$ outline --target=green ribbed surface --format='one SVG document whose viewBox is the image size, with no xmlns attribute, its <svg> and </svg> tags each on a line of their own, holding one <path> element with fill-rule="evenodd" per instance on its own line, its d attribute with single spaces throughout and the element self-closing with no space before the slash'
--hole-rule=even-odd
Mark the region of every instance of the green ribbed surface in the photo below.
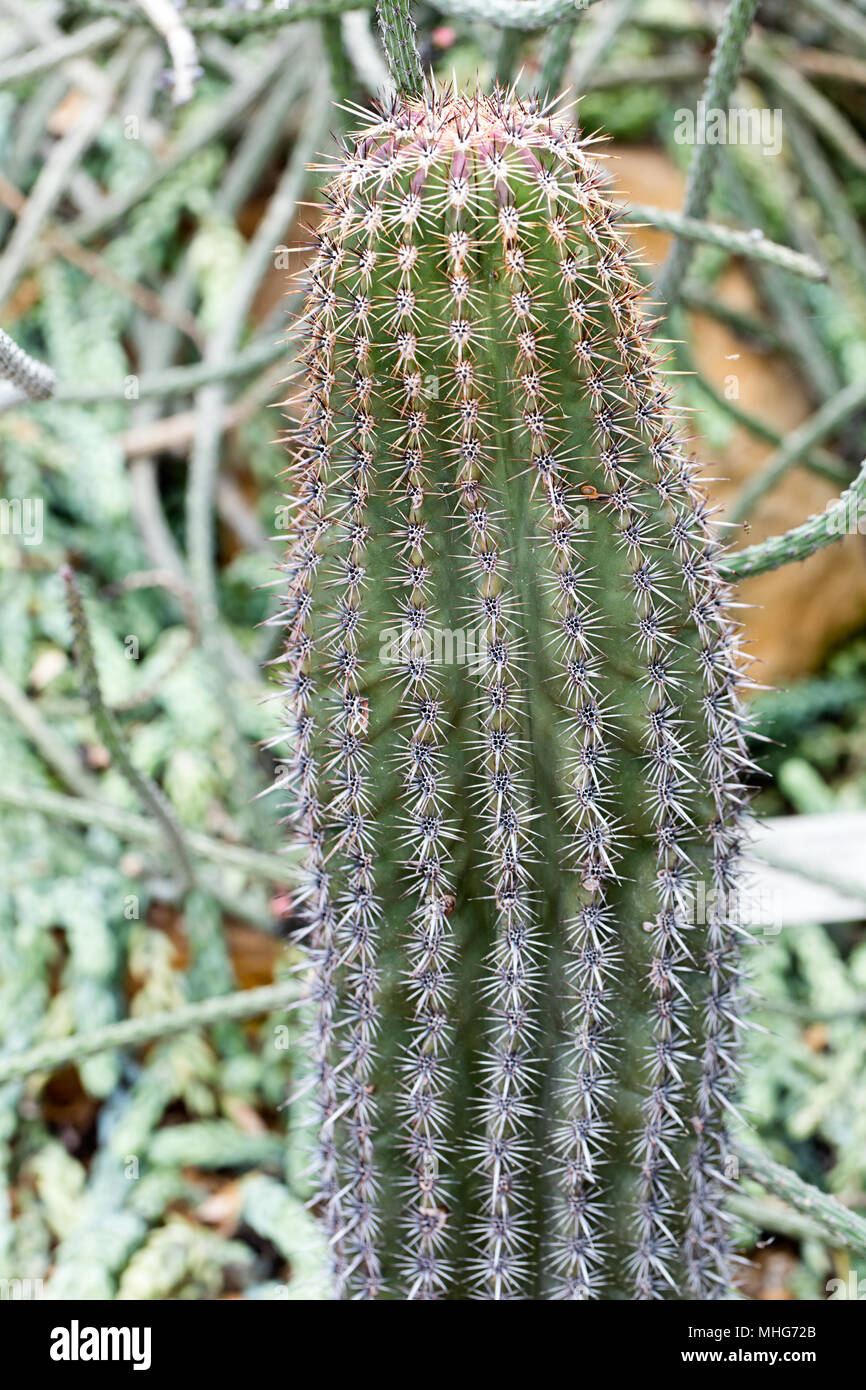
<svg viewBox="0 0 866 1390">
<path fill-rule="evenodd" d="M 297 530 L 286 561 L 285 656 L 293 835 L 307 844 L 313 1059 L 318 1078 L 320 1213 L 329 1231 L 338 1296 L 617 1298 L 724 1295 L 729 1281 L 720 1188 L 738 1016 L 736 936 L 713 894 L 733 887 L 743 760 L 736 645 L 705 505 L 636 301 L 636 282 L 591 150 L 569 126 L 506 99 L 437 94 L 377 119 L 349 150 L 332 183 L 303 333 L 307 376 L 293 472 Z"/>
</svg>

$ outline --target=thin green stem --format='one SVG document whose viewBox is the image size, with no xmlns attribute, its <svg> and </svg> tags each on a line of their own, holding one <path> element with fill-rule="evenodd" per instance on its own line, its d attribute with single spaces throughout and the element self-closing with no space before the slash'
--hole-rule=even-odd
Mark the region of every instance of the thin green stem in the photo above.
<svg viewBox="0 0 866 1390">
<path fill-rule="evenodd" d="M 25 734 L 45 764 L 61 783 L 80 796 L 92 795 L 96 782 L 83 768 L 75 752 L 44 718 L 37 702 L 33 700 L 0 668 L 0 703 Z"/>
<path fill-rule="evenodd" d="M 866 995 L 862 995 L 849 1003 L 834 1008 L 814 1006 L 805 1001 L 797 1001 L 782 999 L 775 1000 L 763 998 L 756 1002 L 755 1007 L 796 1019 L 804 1023 L 823 1022 L 843 1022 L 866 1017 Z"/>
<path fill-rule="evenodd" d="M 136 58 L 141 36 L 137 34 L 124 40 L 112 56 L 85 108 L 68 131 L 51 145 L 0 257 L 0 301 L 7 300 L 20 276 L 30 262 L 37 246 L 42 247 L 41 236 L 44 225 L 64 196 L 85 154 L 102 131 L 113 108 L 118 89 Z"/>
<path fill-rule="evenodd" d="M 784 565 L 803 560 L 847 534 L 858 534 L 861 516 L 866 516 L 861 510 L 866 497 L 866 462 L 853 484 L 820 515 L 811 517 L 800 525 L 727 557 L 720 564 L 724 578 L 737 581 L 771 571 Z"/>
<path fill-rule="evenodd" d="M 163 838 L 162 829 L 148 818 L 112 805 L 82 796 L 69 796 L 34 786 L 15 787 L 10 784 L 0 784 L 0 804 L 52 817 L 87 827 L 98 826 L 108 829 L 127 842 L 149 847 L 159 845 Z M 186 840 L 188 851 L 197 858 L 243 872 L 251 878 L 283 888 L 297 878 L 297 867 L 290 859 L 219 840 L 188 830 Z"/>
<path fill-rule="evenodd" d="M 697 367 L 689 350 L 685 335 L 677 344 L 674 351 L 675 360 L 693 379 L 694 383 L 718 409 L 727 414 L 732 421 L 763 441 L 777 447 L 782 445 L 785 436 L 776 428 L 763 419 L 744 410 L 722 393 Z M 837 483 L 849 483 L 851 478 L 851 467 L 839 456 L 817 445 L 804 459 L 804 465 L 817 475 Z"/>
<path fill-rule="evenodd" d="M 194 875 L 181 829 L 171 805 L 159 787 L 131 761 L 119 726 L 103 701 L 88 622 L 76 576 L 71 567 L 66 565 L 61 569 L 73 631 L 73 649 L 83 691 L 99 734 L 117 767 L 162 829 L 168 847 L 177 867 L 182 885 L 188 887 L 194 882 Z"/>
<path fill-rule="evenodd" d="M 727 1202 L 728 1209 L 741 1220 L 760 1231 L 770 1231 L 799 1240 L 808 1239 L 826 1241 L 826 1235 L 821 1228 L 804 1216 L 779 1202 L 771 1199 L 762 1199 L 738 1194 L 730 1196 Z"/>
<path fill-rule="evenodd" d="M 251 376 L 286 355 L 287 345 L 269 334 L 254 340 L 234 356 L 219 361 L 205 360 L 189 366 L 173 367 L 144 374 L 135 381 L 135 401 L 188 394 L 213 383 L 234 381 L 239 378 Z M 112 381 L 90 384 L 58 383 L 51 399 L 67 404 L 91 404 L 112 401 L 129 401 L 129 376 Z M 48 399 L 46 395 L 31 399 Z"/>
<path fill-rule="evenodd" d="M 740 1162 L 741 1174 L 751 1178 L 817 1224 L 832 1241 L 866 1255 L 866 1221 L 842 1205 L 838 1200 L 799 1178 L 793 1171 L 751 1146 L 740 1143 L 734 1147 Z"/>
<path fill-rule="evenodd" d="M 227 1021 L 258 1017 L 297 1004 L 302 993 L 298 980 L 292 979 L 253 989 L 240 991 L 193 1003 L 174 1010 L 126 1020 L 65 1038 L 36 1045 L 25 1052 L 0 1058 L 0 1085 L 38 1072 L 52 1072 L 96 1054 L 120 1048 L 139 1047 L 157 1040 L 194 1029 L 213 1026 Z"/>
<path fill-rule="evenodd" d="M 142 177 L 129 186 L 105 198 L 91 214 L 86 214 L 63 228 L 66 236 L 80 242 L 95 240 L 124 218 L 166 178 L 202 149 L 209 146 L 242 117 L 262 93 L 286 59 L 282 47 L 274 46 L 273 51 L 264 55 L 247 77 L 236 84 L 211 114 L 193 126 L 177 143 L 173 150 Z"/>
<path fill-rule="evenodd" d="M 345 102 L 350 99 L 353 87 L 353 72 L 344 40 L 340 17 L 332 15 L 323 18 L 320 22 L 322 45 L 328 60 L 330 82 L 334 97 L 338 102 Z"/>
<path fill-rule="evenodd" d="M 728 327 L 735 333 L 751 342 L 764 351 L 777 352 L 784 350 L 784 342 L 782 337 L 770 322 L 738 309 L 712 296 L 702 284 L 691 280 L 686 282 L 680 294 L 680 302 L 690 310 L 705 314 Z"/>
<path fill-rule="evenodd" d="M 625 221 L 635 224 L 649 224 L 665 231 L 673 232 L 678 239 L 677 245 L 687 242 L 697 242 L 714 246 L 738 255 L 783 269 L 812 281 L 824 283 L 827 279 L 827 271 L 811 257 L 769 240 L 759 228 L 742 230 L 700 220 L 683 214 L 638 203 L 632 203 L 623 209 Z M 653 290 L 653 302 L 665 304 L 670 309 L 671 300 L 660 300 L 661 291 L 657 285 Z"/>
<path fill-rule="evenodd" d="M 823 402 L 836 394 L 842 386 L 837 364 L 823 337 L 805 286 L 770 264 L 757 266 L 760 296 L 771 310 L 781 336 L 783 349 L 794 361 L 817 400 Z M 763 225 L 766 217 L 784 215 L 784 203 L 770 187 L 763 188 L 760 202 L 749 185 L 749 169 L 737 157 L 738 149 L 727 147 L 722 160 L 720 192 L 730 213 L 743 225 L 754 226 Z"/>
<path fill-rule="evenodd" d="M 538 89 L 543 98 L 556 96 L 561 90 L 571 55 L 572 43 L 578 20 L 564 22 L 553 27 L 545 39 L 542 54 L 542 65 L 538 83 Z"/>
<path fill-rule="evenodd" d="M 789 111 L 785 118 L 786 139 L 791 148 L 791 163 L 806 187 L 830 234 L 829 241 L 835 254 L 835 263 L 847 282 L 853 272 L 860 295 L 866 297 L 866 236 L 844 186 L 837 177 L 811 127 Z"/>
<path fill-rule="evenodd" d="M 378 0 L 377 7 L 378 22 L 389 70 L 398 91 L 407 96 L 417 96 L 423 88 L 424 76 L 416 41 L 416 27 L 410 11 L 410 0 Z"/>
<path fill-rule="evenodd" d="M 859 410 L 866 406 L 866 378 L 852 382 L 828 401 L 801 425 L 790 433 L 781 446 L 743 488 L 728 513 L 728 520 L 737 523 L 749 517 L 757 504 L 796 464 L 800 463 L 812 447 L 834 433 Z"/>
<path fill-rule="evenodd" d="M 861 173 L 866 172 L 866 144 L 856 129 L 839 108 L 801 73 L 783 59 L 769 44 L 763 42 L 750 45 L 750 65 L 759 76 L 768 80 L 784 102 L 798 109 L 827 142 L 833 146 Z"/>
<path fill-rule="evenodd" d="M 590 85 L 593 76 L 603 64 L 607 54 L 616 41 L 618 35 L 631 18 L 638 0 L 613 0 L 610 4 L 599 10 L 598 17 L 589 28 L 585 39 L 579 43 L 570 68 L 566 75 L 578 96 Z"/>
<path fill-rule="evenodd" d="M 493 61 L 493 75 L 496 81 L 503 87 L 509 87 L 513 80 L 523 41 L 523 33 L 520 29 L 504 28 L 500 33 Z"/>
<path fill-rule="evenodd" d="M 862 16 L 839 0 L 798 0 L 799 6 L 821 19 L 842 38 L 853 43 L 866 51 L 866 16 Z"/>
<path fill-rule="evenodd" d="M 743 62 L 745 46 L 757 7 L 757 0 L 731 0 L 715 46 L 710 68 L 701 99 L 703 112 L 727 108 Z M 701 219 L 708 206 L 717 163 L 718 146 L 704 140 L 697 144 L 690 166 L 682 212 L 686 218 Z M 665 317 L 676 300 L 693 255 L 693 247 L 690 240 L 678 235 L 657 277 L 655 294 L 661 317 Z"/>
</svg>

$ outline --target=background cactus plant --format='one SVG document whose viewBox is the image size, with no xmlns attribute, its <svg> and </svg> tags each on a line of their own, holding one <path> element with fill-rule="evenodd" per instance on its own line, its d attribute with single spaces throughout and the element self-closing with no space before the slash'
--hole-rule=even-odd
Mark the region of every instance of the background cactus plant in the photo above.
<svg viewBox="0 0 866 1390">
<path fill-rule="evenodd" d="M 292 481 L 297 521 L 287 560 L 285 675 L 293 831 L 308 847 L 306 910 L 312 961 L 321 1212 L 329 1232 L 337 1293 L 367 1296 L 716 1297 L 730 1286 L 721 1191 L 740 1013 L 737 929 L 729 910 L 736 881 L 745 758 L 736 627 L 717 565 L 720 548 L 639 300 L 639 284 L 593 148 L 568 119 L 504 93 L 434 91 L 370 115 L 329 182 L 302 331 L 305 378 Z M 465 663 L 454 639 L 477 633 Z"/>
</svg>

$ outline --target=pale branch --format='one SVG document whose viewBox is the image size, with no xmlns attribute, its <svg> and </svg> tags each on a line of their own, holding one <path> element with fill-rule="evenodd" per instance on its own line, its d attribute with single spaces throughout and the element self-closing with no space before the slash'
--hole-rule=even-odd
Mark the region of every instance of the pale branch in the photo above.
<svg viewBox="0 0 866 1390">
<path fill-rule="evenodd" d="M 202 71 L 194 38 L 181 13 L 170 0 L 137 0 L 138 6 L 155 30 L 163 39 L 172 63 L 172 97 L 175 105 L 184 105 L 194 97 L 196 82 Z"/>
<path fill-rule="evenodd" d="M 17 82 L 27 81 L 36 76 L 48 72 L 72 59 L 82 56 L 104 47 L 118 38 L 124 31 L 117 18 L 105 17 L 86 27 L 69 34 L 64 34 L 47 43 L 29 47 L 25 52 L 8 59 L 0 65 L 0 89 L 4 89 Z"/>
<path fill-rule="evenodd" d="M 13 383 L 29 400 L 45 400 L 54 394 L 56 386 L 56 378 L 52 369 L 32 357 L 16 344 L 6 332 L 0 329 L 0 375 Z"/>
</svg>

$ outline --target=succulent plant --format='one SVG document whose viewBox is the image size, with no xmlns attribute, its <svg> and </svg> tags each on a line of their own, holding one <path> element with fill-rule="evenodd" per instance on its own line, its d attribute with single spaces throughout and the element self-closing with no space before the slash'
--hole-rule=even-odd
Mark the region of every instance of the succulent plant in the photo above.
<svg viewBox="0 0 866 1390">
<path fill-rule="evenodd" d="M 734 895 L 744 799 L 745 758 L 736 626 L 718 566 L 721 549 L 640 300 L 640 287 L 597 154 L 569 119 L 498 90 L 492 96 L 433 90 L 368 114 L 328 182 L 300 331 L 304 374 L 292 464 L 293 531 L 284 567 L 286 768 L 292 836 L 306 847 L 304 903 L 317 1115 L 317 1209 L 327 1229 L 336 1297 L 715 1298 L 731 1293 L 723 1194 L 742 1002 Z"/>
</svg>

